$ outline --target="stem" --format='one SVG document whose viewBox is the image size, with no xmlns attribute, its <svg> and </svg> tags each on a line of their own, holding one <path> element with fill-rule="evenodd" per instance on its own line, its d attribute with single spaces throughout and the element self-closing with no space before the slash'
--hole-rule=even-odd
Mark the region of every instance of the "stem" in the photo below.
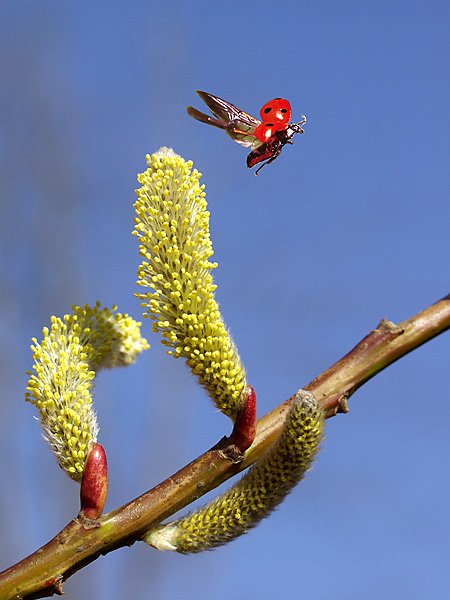
<svg viewBox="0 0 450 600">
<path fill-rule="evenodd" d="M 96 520 L 87 519 L 81 514 L 67 525 L 55 538 L 33 554 L 0 574 L 0 600 L 39 598 L 54 594 L 62 594 L 62 583 L 71 575 L 100 556 L 125 545 L 130 545 L 141 538 L 146 531 L 252 464 L 268 449 L 281 432 L 291 400 L 290 398 L 259 420 L 254 442 L 246 452 L 242 461 L 235 462 L 226 451 L 230 445 L 230 438 L 225 438 L 218 444 L 162 483 L 136 499 Z M 401 357 L 450 328 L 450 295 L 396 326 L 385 319 L 345 356 L 304 388 L 314 393 L 324 409 L 328 418 L 347 410 L 347 400 L 360 386 Z"/>
</svg>

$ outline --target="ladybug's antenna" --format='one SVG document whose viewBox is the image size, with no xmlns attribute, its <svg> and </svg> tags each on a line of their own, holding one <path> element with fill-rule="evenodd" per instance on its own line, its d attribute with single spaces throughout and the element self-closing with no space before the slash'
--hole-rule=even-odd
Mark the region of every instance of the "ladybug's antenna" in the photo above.
<svg viewBox="0 0 450 600">
<path fill-rule="evenodd" d="M 303 124 L 305 124 L 307 119 L 306 119 L 305 115 L 301 115 L 302 119 L 299 123 L 293 124 L 289 127 L 295 131 L 295 133 L 304 133 L 304 131 L 302 127 Z"/>
</svg>

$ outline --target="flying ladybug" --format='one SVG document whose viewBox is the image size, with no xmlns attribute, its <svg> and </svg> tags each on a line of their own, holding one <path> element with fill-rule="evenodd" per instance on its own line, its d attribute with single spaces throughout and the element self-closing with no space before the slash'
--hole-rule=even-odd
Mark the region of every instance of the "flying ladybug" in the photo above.
<svg viewBox="0 0 450 600">
<path fill-rule="evenodd" d="M 255 118 L 241 110 L 232 104 L 213 95 L 202 91 L 196 92 L 206 104 L 214 116 L 207 115 L 191 106 L 187 106 L 187 111 L 190 116 L 199 121 L 224 130 L 233 140 L 245 147 L 251 147 L 251 151 L 246 158 L 247 166 L 251 168 L 259 163 L 263 163 L 255 172 L 256 176 L 262 167 L 272 162 L 279 156 L 284 145 L 293 143 L 292 138 L 297 133 L 305 133 L 301 126 L 306 122 L 306 118 L 303 114 L 300 123 L 290 123 L 291 117 L 291 109 L 290 104 L 286 99 L 276 98 L 268 102 L 260 110 L 261 121 Z"/>
</svg>

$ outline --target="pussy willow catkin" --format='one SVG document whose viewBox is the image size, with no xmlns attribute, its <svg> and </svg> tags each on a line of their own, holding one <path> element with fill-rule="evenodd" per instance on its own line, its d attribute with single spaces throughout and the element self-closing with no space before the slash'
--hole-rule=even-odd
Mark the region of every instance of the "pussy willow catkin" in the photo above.
<svg viewBox="0 0 450 600">
<path fill-rule="evenodd" d="M 286 418 L 286 424 L 276 444 L 242 477 L 240 481 L 219 497 L 202 508 L 183 518 L 159 527 L 152 531 L 144 538 L 145 542 L 161 550 L 171 549 L 183 553 L 193 553 L 211 549 L 226 543 L 243 534 L 256 525 L 276 508 L 310 468 L 323 438 L 324 422 L 323 412 L 312 393 L 301 389 L 296 395 L 289 413 Z"/>
</svg>

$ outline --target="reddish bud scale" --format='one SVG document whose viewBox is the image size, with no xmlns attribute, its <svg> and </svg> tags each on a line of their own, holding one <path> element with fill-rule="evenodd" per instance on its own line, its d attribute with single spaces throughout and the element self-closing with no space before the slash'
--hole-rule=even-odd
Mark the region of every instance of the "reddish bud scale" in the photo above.
<svg viewBox="0 0 450 600">
<path fill-rule="evenodd" d="M 100 444 L 95 443 L 88 456 L 81 484 L 80 494 L 81 512 L 86 518 L 95 520 L 99 518 L 102 514 L 106 499 L 108 483 L 108 475 L 106 455 L 103 448 Z"/>
<path fill-rule="evenodd" d="M 237 414 L 235 421 L 233 430 L 229 440 L 230 443 L 235 445 L 238 450 L 242 453 L 250 447 L 254 440 L 256 432 L 257 420 L 256 397 L 254 390 L 250 385 L 247 385 L 244 392 L 242 405 Z"/>
</svg>

